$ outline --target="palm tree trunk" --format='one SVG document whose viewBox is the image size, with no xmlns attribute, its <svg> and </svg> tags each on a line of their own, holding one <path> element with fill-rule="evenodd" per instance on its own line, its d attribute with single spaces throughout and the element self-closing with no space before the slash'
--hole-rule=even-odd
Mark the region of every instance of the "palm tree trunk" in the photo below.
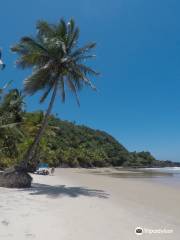
<svg viewBox="0 0 180 240">
<path fill-rule="evenodd" d="M 24 170 L 27 170 L 28 163 L 34 156 L 34 154 L 38 145 L 45 130 L 48 124 L 48 118 L 51 112 L 55 99 L 57 91 L 58 85 L 58 81 L 56 81 L 55 84 L 51 99 L 46 113 L 43 120 L 42 125 L 37 134 L 35 138 L 33 143 L 32 144 L 29 148 L 25 155 L 24 159 L 20 164 L 20 168 Z"/>
</svg>

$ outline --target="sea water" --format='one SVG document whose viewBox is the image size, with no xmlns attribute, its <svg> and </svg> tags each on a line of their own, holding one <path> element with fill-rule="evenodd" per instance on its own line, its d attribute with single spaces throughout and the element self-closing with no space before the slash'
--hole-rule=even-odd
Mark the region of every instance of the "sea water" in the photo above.
<svg viewBox="0 0 180 240">
<path fill-rule="evenodd" d="M 180 167 L 165 167 L 163 168 L 149 168 L 145 169 L 145 171 L 155 173 L 154 177 L 150 180 L 154 181 L 157 181 L 165 184 L 172 185 L 180 187 Z M 159 174 L 157 173 L 161 173 Z M 164 176 L 163 174 L 164 172 Z M 162 176 L 161 174 L 162 173 Z"/>
</svg>

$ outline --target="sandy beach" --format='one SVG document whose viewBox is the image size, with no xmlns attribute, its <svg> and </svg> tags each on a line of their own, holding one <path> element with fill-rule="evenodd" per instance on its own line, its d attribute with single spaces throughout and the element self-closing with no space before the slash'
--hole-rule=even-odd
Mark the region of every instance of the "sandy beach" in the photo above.
<svg viewBox="0 0 180 240">
<path fill-rule="evenodd" d="M 126 240 L 143 239 L 178 240 L 180 235 L 180 210 L 179 206 L 180 200 L 180 188 L 170 186 L 156 182 L 143 180 L 143 178 L 113 177 L 112 173 L 116 173 L 116 170 L 108 169 L 104 170 L 70 169 L 56 169 L 55 176 L 43 176 L 33 175 L 33 184 L 31 189 L 10 189 L 0 188 L 0 239 L 21 240 L 27 239 L 44 240 L 93 240 Z M 161 229 L 170 230 L 172 233 L 149 233 L 145 232 L 140 237 L 135 234 L 136 227 L 153 230 Z M 124 171 L 123 174 L 128 173 Z"/>
</svg>

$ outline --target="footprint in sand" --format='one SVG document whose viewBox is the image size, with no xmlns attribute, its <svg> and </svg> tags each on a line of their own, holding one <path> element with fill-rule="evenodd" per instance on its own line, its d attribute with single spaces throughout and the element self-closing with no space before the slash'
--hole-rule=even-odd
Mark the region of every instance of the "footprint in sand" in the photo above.
<svg viewBox="0 0 180 240">
<path fill-rule="evenodd" d="M 5 220 L 1 221 L 1 222 L 4 226 L 8 226 L 9 225 L 9 221 Z"/>
<path fill-rule="evenodd" d="M 25 236 L 28 238 L 35 238 L 35 234 L 27 233 L 25 233 Z"/>
</svg>

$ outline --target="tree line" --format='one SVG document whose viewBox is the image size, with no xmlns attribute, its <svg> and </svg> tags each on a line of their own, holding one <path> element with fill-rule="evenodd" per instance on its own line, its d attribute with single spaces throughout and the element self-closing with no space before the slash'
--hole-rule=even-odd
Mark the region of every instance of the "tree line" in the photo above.
<svg viewBox="0 0 180 240">
<path fill-rule="evenodd" d="M 61 167 L 97 167 L 120 166 L 129 166 L 133 167 L 137 166 L 150 166 L 155 163 L 155 159 L 149 152 L 131 153 L 113 137 L 105 132 L 92 129 L 86 126 L 81 126 L 71 122 L 61 120 L 51 114 L 48 118 L 48 125 L 44 134 L 39 143 L 33 160 L 28 162 L 28 170 L 33 172 L 39 162 L 47 162 L 50 166 Z M 1 95 L 0 108 L 1 121 L 0 122 L 0 168 L 4 169 L 21 162 L 24 155 L 31 145 L 36 135 L 40 128 L 45 114 L 42 111 L 30 112 L 25 111 L 24 98 L 21 92 L 17 89 L 11 89 L 5 95 Z"/>
<path fill-rule="evenodd" d="M 39 161 L 43 161 L 47 162 L 52 166 L 91 167 L 96 166 L 100 167 L 107 166 L 151 166 L 155 160 L 149 152 L 131 153 L 127 150 L 111 136 L 106 133 L 83 126 L 79 126 L 56 118 L 51 114 L 56 97 L 60 94 L 63 103 L 66 99 L 66 92 L 71 91 L 74 95 L 78 105 L 80 105 L 80 101 L 77 93 L 85 87 L 89 87 L 93 90 L 96 90 L 92 80 L 100 74 L 87 64 L 88 60 L 94 59 L 95 55 L 91 52 L 96 47 L 96 43 L 92 42 L 88 43 L 83 46 L 79 45 L 80 30 L 73 19 L 66 21 L 62 19 L 55 24 L 51 24 L 45 21 L 38 21 L 36 25 L 36 35 L 32 36 L 22 36 L 18 43 L 14 44 L 11 51 L 17 54 L 16 66 L 22 69 L 31 69 L 32 73 L 23 82 L 23 88 L 21 93 L 18 89 L 12 89 L 8 92 L 4 91 L 9 87 L 8 84 L 0 89 L 0 167 L 5 168 L 13 165 L 14 167 L 4 172 L 0 182 L 2 186 L 15 187 L 29 187 L 31 184 L 31 179 L 27 172 L 36 168 Z M 38 92 L 41 92 L 40 103 L 42 103 L 50 97 L 49 105 L 45 113 L 40 112 L 30 113 L 24 111 L 24 96 L 32 96 Z M 0 69 L 3 70 L 5 65 L 1 58 L 1 50 L 0 52 Z"/>
</svg>

